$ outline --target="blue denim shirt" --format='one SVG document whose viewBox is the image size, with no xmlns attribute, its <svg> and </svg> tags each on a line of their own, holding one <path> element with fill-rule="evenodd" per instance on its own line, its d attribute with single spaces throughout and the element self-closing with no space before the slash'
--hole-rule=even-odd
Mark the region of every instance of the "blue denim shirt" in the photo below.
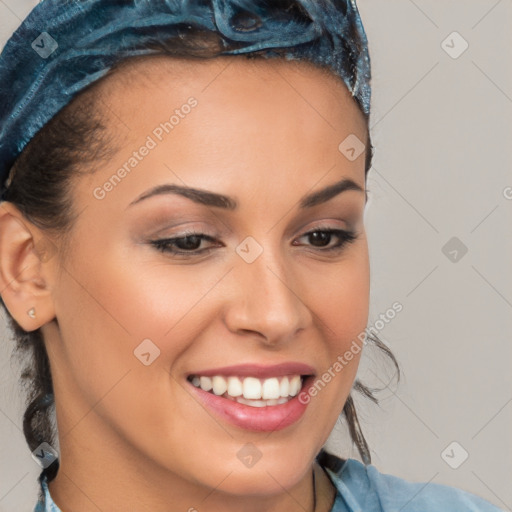
<svg viewBox="0 0 512 512">
<path fill-rule="evenodd" d="M 456 488 L 434 483 L 415 483 L 392 475 L 381 473 L 372 465 L 365 466 L 360 462 L 354 459 L 347 459 L 337 474 L 326 467 L 325 469 L 338 491 L 331 512 L 437 512 L 441 511 L 456 512 L 504 512 L 482 498 L 465 491 Z M 41 497 L 33 512 L 61 512 L 51 498 L 46 481 L 41 479 Z"/>
</svg>

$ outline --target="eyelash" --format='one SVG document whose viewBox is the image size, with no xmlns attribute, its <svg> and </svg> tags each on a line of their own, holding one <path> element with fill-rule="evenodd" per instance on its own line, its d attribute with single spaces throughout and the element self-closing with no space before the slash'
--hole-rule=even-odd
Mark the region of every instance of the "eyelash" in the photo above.
<svg viewBox="0 0 512 512">
<path fill-rule="evenodd" d="M 178 241 L 185 240 L 189 238 L 196 237 L 204 241 L 215 242 L 215 239 L 203 233 L 195 232 L 185 232 L 182 236 L 164 239 L 149 241 L 158 250 L 162 252 L 177 256 L 183 256 L 194 257 L 210 251 L 214 248 L 207 248 L 200 250 L 196 249 L 187 251 L 183 250 L 176 250 L 174 247 Z M 314 248 L 321 253 L 327 253 L 340 252 L 349 244 L 356 240 L 358 236 L 356 232 L 347 230 L 324 228 L 317 228 L 303 234 L 299 239 L 316 233 L 324 233 L 337 236 L 339 240 L 337 244 L 328 248 Z"/>
</svg>

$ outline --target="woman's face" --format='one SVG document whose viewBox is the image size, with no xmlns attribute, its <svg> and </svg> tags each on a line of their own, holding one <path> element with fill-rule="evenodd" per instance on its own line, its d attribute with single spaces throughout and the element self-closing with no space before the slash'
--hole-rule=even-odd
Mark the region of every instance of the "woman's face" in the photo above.
<svg viewBox="0 0 512 512">
<path fill-rule="evenodd" d="M 354 381 L 360 354 L 353 343 L 367 324 L 369 292 L 368 250 L 363 221 L 365 202 L 364 152 L 354 160 L 338 149 L 349 135 L 367 144 L 365 121 L 342 82 L 304 63 L 298 67 L 285 61 L 260 63 L 228 58 L 186 64 L 162 58 L 139 64 L 102 83 L 99 105 L 106 115 L 108 131 L 117 141 L 116 154 L 107 162 L 97 162 L 94 172 L 78 177 L 73 189 L 74 210 L 80 213 L 73 228 L 66 258 L 47 262 L 55 268 L 52 296 L 57 321 L 43 326 L 53 373 L 61 448 L 61 467 L 64 473 L 79 475 L 94 467 L 115 467 L 116 475 L 135 471 L 152 486 L 159 479 L 180 478 L 186 485 L 205 486 L 236 494 L 274 494 L 294 485 L 303 477 L 334 426 Z M 264 407 L 242 404 L 221 394 L 226 384 L 233 395 L 257 396 L 259 387 L 275 401 Z M 310 375 L 304 390 L 327 374 L 315 394 L 288 399 L 298 375 Z M 306 201 L 305 197 L 348 179 L 357 186 Z M 343 245 L 343 236 L 326 230 L 354 231 L 356 239 Z M 192 233 L 200 235 L 164 245 L 161 240 L 184 237 Z M 180 192 L 171 187 L 200 189 L 201 193 Z M 213 391 L 200 390 L 196 384 L 207 386 L 212 380 Z M 343 356 L 352 350 L 352 360 Z"/>
</svg>

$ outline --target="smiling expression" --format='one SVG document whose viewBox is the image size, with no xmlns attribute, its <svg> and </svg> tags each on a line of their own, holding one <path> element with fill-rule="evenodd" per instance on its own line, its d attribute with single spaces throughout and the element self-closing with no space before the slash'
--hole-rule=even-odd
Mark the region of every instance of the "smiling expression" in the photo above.
<svg viewBox="0 0 512 512">
<path fill-rule="evenodd" d="M 79 215 L 72 231 L 67 256 L 59 262 L 52 294 L 58 326 L 50 322 L 43 329 L 53 372 L 63 471 L 71 471 L 72 465 L 97 466 L 135 469 L 151 483 L 170 475 L 190 485 L 218 488 L 237 494 L 275 493 L 297 484 L 326 440 L 340 414 L 356 374 L 359 355 L 305 406 L 295 398 L 300 388 L 325 371 L 367 326 L 369 287 L 368 250 L 364 227 L 365 189 L 364 153 L 351 162 L 337 148 L 350 134 L 367 144 L 365 120 L 341 80 L 303 63 L 259 62 L 225 58 L 191 64 L 160 57 L 140 62 L 100 84 L 108 132 L 115 134 L 116 150 L 109 162 L 98 162 L 93 173 L 81 175 L 73 186 L 73 206 Z M 246 446 L 256 446 L 260 459 L 252 468 L 242 464 L 239 452 Z M 246 405 L 236 397 L 271 403 Z"/>
</svg>

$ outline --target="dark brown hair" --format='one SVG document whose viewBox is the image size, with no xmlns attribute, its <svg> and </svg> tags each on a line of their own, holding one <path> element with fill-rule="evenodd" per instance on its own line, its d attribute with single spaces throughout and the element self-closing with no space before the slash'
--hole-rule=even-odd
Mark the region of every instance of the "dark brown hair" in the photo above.
<svg viewBox="0 0 512 512">
<path fill-rule="evenodd" d="M 86 172 L 87 164 L 108 158 L 112 150 L 112 142 L 101 115 L 101 106 L 95 94 L 96 82 L 77 96 L 37 133 L 18 158 L 11 170 L 12 178 L 3 199 L 16 205 L 26 218 L 41 229 L 64 240 L 66 235 L 70 232 L 77 215 L 71 202 L 71 188 L 78 173 Z M 9 313 L 4 303 L 0 301 L 5 309 L 10 327 L 13 331 L 16 344 L 14 353 L 25 363 L 22 373 L 22 382 L 27 394 L 23 425 L 24 435 L 31 451 L 35 450 L 43 441 L 55 446 L 57 434 L 53 419 L 54 400 L 51 369 L 41 330 L 25 332 Z M 226 41 L 220 39 L 217 33 L 197 30 L 187 32 L 187 38 L 176 37 L 164 43 L 154 43 L 160 54 L 188 59 L 208 59 L 218 57 L 226 47 Z M 348 396 L 343 408 L 350 435 L 365 463 L 370 463 L 371 459 L 368 446 L 360 427 L 352 395 Z M 373 334 L 368 334 L 367 341 L 374 345 L 388 357 L 396 368 L 398 379 L 400 372 L 398 364 L 388 347 Z M 318 461 L 336 471 L 339 467 L 340 459 L 322 449 L 318 456 Z M 376 403 L 375 390 L 366 387 L 357 378 L 352 388 Z M 371 166 L 373 151 L 368 130 L 368 143 L 366 149 L 365 178 Z M 50 481 L 57 475 L 59 465 L 58 460 L 41 472 Z M 258 56 L 258 51 L 243 56 L 250 59 Z"/>
</svg>

